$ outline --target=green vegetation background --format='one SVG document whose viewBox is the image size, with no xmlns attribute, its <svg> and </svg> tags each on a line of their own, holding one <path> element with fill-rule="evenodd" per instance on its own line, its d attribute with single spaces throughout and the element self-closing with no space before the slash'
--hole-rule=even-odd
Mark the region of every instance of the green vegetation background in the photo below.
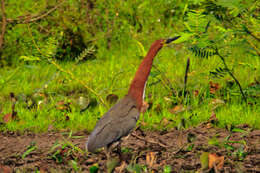
<svg viewBox="0 0 260 173">
<path fill-rule="evenodd" d="M 5 16 L 7 22 L 0 54 L 1 67 L 0 72 L 0 118 L 11 112 L 12 102 L 8 96 L 13 92 L 16 98 L 15 110 L 17 114 L 14 120 L 6 122 L 0 120 L 0 130 L 39 131 L 70 129 L 74 131 L 81 130 L 91 130 L 97 121 L 108 109 L 113 103 L 109 103 L 107 96 L 111 98 L 124 96 L 139 64 L 154 40 L 161 38 L 168 38 L 179 35 L 182 37 L 176 43 L 162 49 L 154 60 L 154 65 L 147 85 L 146 100 L 149 104 L 149 108 L 141 117 L 139 123 L 143 128 L 152 129 L 162 129 L 174 127 L 184 128 L 204 122 L 215 113 L 218 120 L 217 126 L 230 127 L 240 124 L 247 124 L 255 128 L 260 128 L 260 88 L 259 13 L 259 1 L 255 0 L 150 0 L 114 0 L 110 1 L 102 0 L 69 0 L 65 1 L 43 0 L 7 0 L 1 14 L 1 26 Z M 237 84 L 228 72 L 232 73 L 237 78 L 247 98 L 247 102 L 243 100 Z M 190 63 L 186 91 L 184 91 L 184 80 L 186 64 L 189 57 Z M 224 61 L 229 70 L 227 70 Z"/>
</svg>

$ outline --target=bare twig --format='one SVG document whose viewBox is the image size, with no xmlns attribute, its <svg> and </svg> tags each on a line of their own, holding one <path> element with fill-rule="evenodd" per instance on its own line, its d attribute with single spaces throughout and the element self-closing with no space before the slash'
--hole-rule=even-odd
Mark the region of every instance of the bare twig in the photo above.
<svg viewBox="0 0 260 173">
<path fill-rule="evenodd" d="M 54 11 L 63 4 L 64 1 L 62 1 L 62 2 L 55 6 L 49 10 L 47 12 L 32 16 L 28 15 L 30 16 L 20 16 L 19 18 L 15 19 L 7 19 L 7 22 L 10 23 L 21 24 L 25 24 L 29 23 L 34 22 L 43 18 L 47 16 Z"/>
<path fill-rule="evenodd" d="M 1 29 L 0 42 L 0 49 L 1 51 L 4 41 L 4 37 L 6 29 L 7 21 L 5 11 L 5 1 L 3 0 L 1 0 L 1 4 L 2 18 L 2 25 Z"/>
<path fill-rule="evenodd" d="M 168 146 L 162 143 L 150 140 L 148 140 L 138 135 L 133 132 L 134 133 L 131 133 L 132 136 L 145 142 L 153 144 L 158 145 L 161 147 L 165 148 L 166 149 L 173 147 L 174 146 Z M 187 145 L 182 145 L 182 146 L 178 148 L 173 152 L 170 153 L 173 154 L 173 155 L 179 153 L 184 147 L 185 146 Z"/>
<path fill-rule="evenodd" d="M 168 148 L 172 146 L 168 146 L 159 142 L 154 141 L 146 139 L 136 134 L 132 133 L 131 134 L 132 136 L 136 138 L 144 141 L 149 143 L 158 145 L 164 148 Z"/>
</svg>

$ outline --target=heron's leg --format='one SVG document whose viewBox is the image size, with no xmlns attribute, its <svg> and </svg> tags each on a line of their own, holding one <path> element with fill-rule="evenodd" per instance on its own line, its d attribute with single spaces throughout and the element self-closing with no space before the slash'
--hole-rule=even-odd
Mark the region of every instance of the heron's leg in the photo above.
<svg viewBox="0 0 260 173">
<path fill-rule="evenodd" d="M 106 146 L 105 148 L 104 146 L 104 150 L 107 160 L 111 159 L 110 158 L 110 151 L 111 153 L 110 149 L 111 147 L 110 146 Z"/>
<path fill-rule="evenodd" d="M 119 155 L 120 160 L 124 159 L 123 158 L 122 156 L 123 156 L 121 148 L 121 142 L 123 141 L 120 140 L 117 146 L 117 152 Z"/>
</svg>

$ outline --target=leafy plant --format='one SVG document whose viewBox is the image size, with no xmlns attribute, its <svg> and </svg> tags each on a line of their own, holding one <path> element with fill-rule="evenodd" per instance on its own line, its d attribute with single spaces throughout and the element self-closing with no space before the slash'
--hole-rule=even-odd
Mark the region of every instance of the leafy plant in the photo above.
<svg viewBox="0 0 260 173">
<path fill-rule="evenodd" d="M 133 164 L 130 164 L 126 167 L 127 171 L 128 171 L 132 173 L 137 173 L 148 172 L 145 170 L 147 170 L 146 166 L 144 166 L 137 164 L 131 165 Z"/>
<path fill-rule="evenodd" d="M 99 169 L 99 165 L 97 164 L 92 165 L 89 169 L 90 173 L 97 173 Z"/>
<path fill-rule="evenodd" d="M 229 69 L 218 67 L 220 68 L 216 68 L 214 71 L 210 71 L 210 75 L 214 76 L 212 77 L 221 78 L 225 76 L 223 75 L 227 75 L 226 74 L 228 70 Z"/>
<path fill-rule="evenodd" d="M 27 148 L 27 149 L 22 155 L 22 159 L 23 159 L 28 156 L 31 152 L 37 149 L 36 143 L 35 142 L 31 142 L 31 143 Z"/>
<path fill-rule="evenodd" d="M 171 166 L 167 165 L 165 165 L 163 169 L 163 173 L 170 173 L 172 171 Z"/>
</svg>

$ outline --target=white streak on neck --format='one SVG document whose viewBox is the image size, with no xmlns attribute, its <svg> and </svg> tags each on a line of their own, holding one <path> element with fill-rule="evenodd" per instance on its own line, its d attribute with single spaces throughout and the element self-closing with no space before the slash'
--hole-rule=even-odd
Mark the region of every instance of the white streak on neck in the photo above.
<svg viewBox="0 0 260 173">
<path fill-rule="evenodd" d="M 145 98 L 145 93 L 146 85 L 147 81 L 146 81 L 144 86 L 143 93 L 143 101 Z"/>
</svg>

